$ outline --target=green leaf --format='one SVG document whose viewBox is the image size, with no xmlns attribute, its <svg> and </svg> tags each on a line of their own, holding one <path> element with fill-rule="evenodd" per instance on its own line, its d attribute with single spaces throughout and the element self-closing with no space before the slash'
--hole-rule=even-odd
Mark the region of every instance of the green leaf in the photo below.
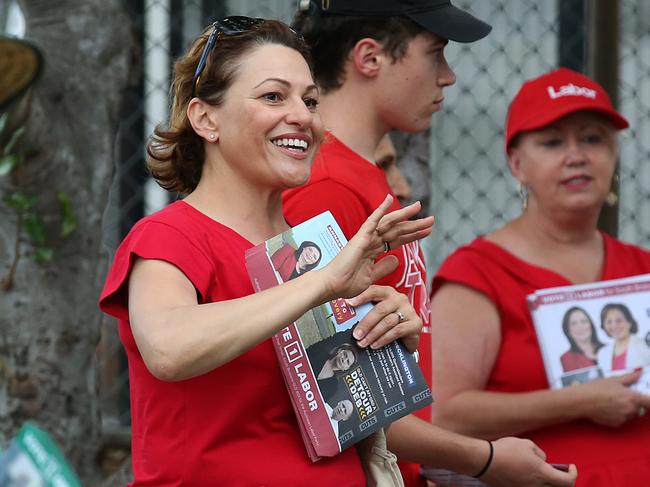
<svg viewBox="0 0 650 487">
<path fill-rule="evenodd" d="M 9 141 L 3 150 L 3 154 L 8 155 L 6 154 L 11 154 L 13 149 L 15 145 L 23 135 L 25 131 L 24 127 L 20 127 L 14 131 Z"/>
<path fill-rule="evenodd" d="M 38 245 L 43 245 L 46 240 L 46 236 L 45 227 L 42 221 L 39 216 L 35 215 L 28 215 L 23 221 L 23 227 L 34 243 Z"/>
<path fill-rule="evenodd" d="M 73 210 L 71 201 L 69 195 L 65 192 L 57 192 L 57 198 L 59 203 L 59 207 L 61 219 L 61 236 L 66 237 L 76 229 L 77 225 L 77 220 Z"/>
<path fill-rule="evenodd" d="M 10 194 L 3 197 L 2 200 L 6 205 L 17 210 L 21 210 L 25 211 L 30 209 L 37 203 L 38 199 L 37 197 L 29 195 L 19 192 L 14 193 Z"/>
<path fill-rule="evenodd" d="M 41 262 L 39 263 L 47 262 L 51 261 L 54 255 L 53 249 L 48 247 L 38 247 L 34 249 L 33 258 L 36 262 Z"/>
<path fill-rule="evenodd" d="M 9 154 L 5 155 L 0 155 L 0 177 L 10 173 L 14 167 L 18 164 L 18 157 L 13 154 Z"/>
</svg>

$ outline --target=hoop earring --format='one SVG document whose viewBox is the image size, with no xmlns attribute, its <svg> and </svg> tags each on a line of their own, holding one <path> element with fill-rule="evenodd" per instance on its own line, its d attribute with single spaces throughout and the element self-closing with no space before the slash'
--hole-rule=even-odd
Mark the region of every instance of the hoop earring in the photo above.
<svg viewBox="0 0 650 487">
<path fill-rule="evenodd" d="M 526 210 L 528 203 L 528 190 L 526 186 L 525 186 L 520 182 L 518 182 L 517 189 L 518 194 L 521 200 L 522 210 Z"/>
</svg>

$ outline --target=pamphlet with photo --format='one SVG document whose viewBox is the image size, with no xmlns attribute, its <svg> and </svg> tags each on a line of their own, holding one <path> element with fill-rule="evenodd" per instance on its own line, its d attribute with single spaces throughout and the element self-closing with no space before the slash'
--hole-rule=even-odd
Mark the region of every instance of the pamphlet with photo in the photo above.
<svg viewBox="0 0 650 487">
<path fill-rule="evenodd" d="M 605 377 L 623 374 L 638 369 L 644 369 L 641 379 L 630 387 L 650 395 L 650 273 L 626 278 L 538 290 L 527 298 L 541 350 L 545 368 L 550 387 L 556 389 Z"/>
<path fill-rule="evenodd" d="M 378 350 L 358 347 L 352 335 L 354 327 L 372 308 L 372 303 L 354 308 L 344 299 L 335 299 L 309 311 L 275 335 L 272 339 L 308 454 L 312 460 L 333 456 L 390 423 L 432 402 L 431 393 L 420 369 L 413 357 L 398 340 Z M 343 248 L 347 241 L 331 213 L 325 212 L 249 250 L 246 254 L 246 266 L 255 290 L 259 292 L 324 266 Z"/>
</svg>

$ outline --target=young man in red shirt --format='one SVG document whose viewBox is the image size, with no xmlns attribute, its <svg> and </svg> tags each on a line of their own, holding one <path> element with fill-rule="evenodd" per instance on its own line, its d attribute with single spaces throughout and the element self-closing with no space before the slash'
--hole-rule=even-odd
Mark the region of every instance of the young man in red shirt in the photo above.
<svg viewBox="0 0 650 487">
<path fill-rule="evenodd" d="M 444 49 L 449 40 L 471 42 L 486 36 L 491 29 L 489 25 L 455 7 L 447 0 L 304 0 L 294 24 L 310 45 L 314 59 L 316 80 L 321 92 L 320 113 L 328 133 L 314 162 L 309 183 L 305 186 L 287 191 L 284 196 L 284 212 L 289 223 L 294 226 L 326 210 L 330 210 L 349 239 L 390 189 L 384 173 L 374 162 L 375 151 L 382 137 L 392 129 L 414 132 L 424 131 L 430 126 L 431 116 L 442 108 L 444 88 L 455 83 L 455 75 L 444 57 Z M 492 486 L 571 486 L 575 477 L 574 469 L 569 473 L 560 472 L 544 462 L 544 454 L 529 441 L 511 438 L 488 442 L 451 433 L 432 425 L 430 406 L 394 423 L 388 430 L 389 448 L 398 455 L 406 486 L 423 486 L 427 483 L 419 474 L 419 464 L 432 465 L 479 477 Z M 389 251 L 399 259 L 398 269 L 378 283 L 391 286 L 405 294 L 422 319 L 424 325 L 420 343 L 420 364 L 427 380 L 431 382 L 431 352 L 427 282 L 423 255 L 417 242 Z M 396 197 L 393 206 L 400 207 Z"/>
</svg>

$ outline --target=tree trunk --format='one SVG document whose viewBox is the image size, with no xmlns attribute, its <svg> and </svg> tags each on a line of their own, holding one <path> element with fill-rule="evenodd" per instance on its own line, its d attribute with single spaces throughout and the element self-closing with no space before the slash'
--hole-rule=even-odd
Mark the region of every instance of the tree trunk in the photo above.
<svg viewBox="0 0 650 487">
<path fill-rule="evenodd" d="M 99 338 L 100 314 L 96 306 L 105 273 L 106 260 L 101 249 L 102 218 L 115 165 L 115 143 L 122 92 L 127 81 L 130 43 L 129 23 L 118 0 L 23 0 L 22 6 L 26 19 L 26 38 L 41 49 L 45 62 L 42 75 L 33 92 L 30 116 L 24 141 L 25 159 L 13 173 L 0 179 L 0 197 L 18 189 L 39 198 L 34 211 L 45 224 L 47 244 L 54 252 L 51 261 L 39 265 L 33 258 L 34 248 L 24 231 L 16 235 L 16 215 L 0 203 L 0 265 L 2 274 L 14 258 L 16 238 L 20 238 L 21 255 L 9 290 L 0 290 L 0 438 L 5 445 L 26 420 L 31 419 L 51 434 L 86 485 L 97 485 L 96 449 L 99 445 L 100 427 L 95 380 L 95 348 Z M 57 196 L 61 191 L 69 196 L 76 221 L 75 229 L 66 238 L 60 235 L 62 216 Z"/>
</svg>

